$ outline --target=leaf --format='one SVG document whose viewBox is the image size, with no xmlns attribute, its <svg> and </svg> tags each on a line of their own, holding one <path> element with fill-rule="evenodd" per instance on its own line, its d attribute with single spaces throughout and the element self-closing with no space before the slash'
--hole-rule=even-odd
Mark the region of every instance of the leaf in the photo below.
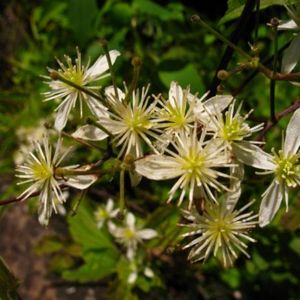
<svg viewBox="0 0 300 300">
<path fill-rule="evenodd" d="M 151 16 L 158 18 L 162 21 L 168 21 L 175 20 L 182 21 L 184 20 L 183 15 L 180 10 L 182 6 L 176 5 L 170 5 L 168 9 L 150 0 L 135 0 L 133 3 L 133 9 L 137 11 L 137 13 L 141 13 L 146 15 Z"/>
<path fill-rule="evenodd" d="M 46 236 L 42 239 L 41 239 L 35 247 L 35 253 L 39 254 L 37 255 L 48 254 L 59 251 L 60 250 L 63 248 L 63 244 L 61 240 L 56 236 Z"/>
<path fill-rule="evenodd" d="M 0 256 L 0 299 L 3 300 L 19 300 L 19 298 L 17 294 L 17 290 L 19 283 L 18 281 L 15 277 L 10 271 L 2 258 Z"/>
<path fill-rule="evenodd" d="M 69 9 L 69 16 L 71 27 L 73 31 L 75 39 L 79 41 L 80 45 L 84 44 L 94 33 L 94 24 L 98 9 L 96 0 L 84 0 L 86 1 L 78 0 L 72 0 Z"/>
<path fill-rule="evenodd" d="M 107 248 L 116 253 L 117 251 L 116 247 L 111 241 L 108 235 L 102 231 L 98 229 L 94 220 L 93 221 L 94 216 L 93 216 L 92 212 L 87 203 L 82 202 L 79 207 L 75 216 L 68 217 L 68 220 L 70 232 L 74 240 L 83 247 L 84 251 L 95 249 L 103 249 Z"/>
<path fill-rule="evenodd" d="M 228 8 L 226 12 L 224 17 L 220 19 L 220 24 L 224 23 L 239 17 L 243 11 L 244 5 L 246 1 L 244 0 L 228 0 Z M 273 5 L 279 5 L 294 4 L 298 2 L 300 0 L 261 0 L 260 3 L 260 10 L 261 10 Z"/>
<path fill-rule="evenodd" d="M 197 70 L 193 64 L 187 64 L 186 66 L 181 69 L 174 71 L 160 71 L 159 73 L 159 77 L 166 87 L 169 87 L 171 82 L 173 81 L 177 81 L 183 88 L 185 88 L 190 85 L 192 93 L 193 92 L 200 91 L 198 92 L 204 91 L 204 85 L 202 80 L 199 75 Z"/>
<path fill-rule="evenodd" d="M 62 277 L 67 280 L 83 282 L 92 281 L 96 281 L 115 272 L 117 264 L 118 258 L 115 252 L 108 250 L 104 250 L 95 252 L 89 252 L 84 255 L 85 264 L 77 269 L 63 272 Z"/>
</svg>

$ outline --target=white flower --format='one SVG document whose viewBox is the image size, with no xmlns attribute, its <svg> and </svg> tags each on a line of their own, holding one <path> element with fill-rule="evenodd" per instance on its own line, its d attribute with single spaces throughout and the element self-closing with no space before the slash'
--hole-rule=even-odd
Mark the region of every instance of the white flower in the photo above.
<svg viewBox="0 0 300 300">
<path fill-rule="evenodd" d="M 179 199 L 179 205 L 181 204 L 186 193 L 189 193 L 189 206 L 191 207 L 193 200 L 195 190 L 199 189 L 203 197 L 216 200 L 211 188 L 217 191 L 228 190 L 220 181 L 220 177 L 228 178 L 230 176 L 216 169 L 222 167 L 229 167 L 228 160 L 224 153 L 224 147 L 214 140 L 205 141 L 206 133 L 202 131 L 199 140 L 197 136 L 197 127 L 192 132 L 188 133 L 184 132 L 178 134 L 176 140 L 171 144 L 176 152 L 166 149 L 166 151 L 169 155 L 162 154 L 158 155 L 150 155 L 135 162 L 136 171 L 143 176 L 153 180 L 165 180 L 180 177 L 169 192 L 169 201 L 174 197 L 175 193 L 178 189 L 182 190 Z"/>
<path fill-rule="evenodd" d="M 243 141 L 242 146 L 247 145 L 250 143 L 256 143 L 252 141 L 244 141 L 244 139 L 250 136 L 254 133 L 263 129 L 263 123 L 257 125 L 251 128 L 246 122 L 246 120 L 252 111 L 245 115 L 246 116 L 241 116 L 240 113 L 242 102 L 239 106 L 236 111 L 234 111 L 235 101 L 229 106 L 229 110 L 225 112 L 225 116 L 220 112 L 215 112 L 214 116 L 212 115 L 211 119 L 214 126 L 214 138 L 220 139 L 225 146 L 226 146 L 226 150 L 233 151 L 234 154 L 236 154 L 234 150 L 235 150 L 236 145 L 240 145 L 240 142 Z"/>
<path fill-rule="evenodd" d="M 124 227 L 117 227 L 114 223 L 110 222 L 108 224 L 109 230 L 114 237 L 116 238 L 119 243 L 124 245 L 127 250 L 127 254 L 126 252 L 127 257 L 130 261 L 134 258 L 137 248 L 138 243 L 142 242 L 142 240 L 146 240 L 151 239 L 157 236 L 157 232 L 152 229 L 137 229 L 135 225 L 135 218 L 132 213 L 128 213 L 125 218 Z"/>
<path fill-rule="evenodd" d="M 288 48 L 284 51 L 282 60 L 282 64 L 281 71 L 284 73 L 289 73 L 293 71 L 293 70 L 297 65 L 300 58 L 300 50 L 299 52 L 300 44 L 300 33 L 295 33 L 293 38 Z M 286 6 L 288 13 L 292 19 L 288 21 L 284 22 L 281 23 L 278 27 L 279 30 L 286 30 L 299 31 L 300 29 L 300 6 L 299 4 L 295 6 Z M 294 84 L 299 85 L 299 82 L 295 82 Z"/>
<path fill-rule="evenodd" d="M 270 223 L 278 210 L 283 198 L 288 208 L 288 193 L 289 189 L 300 185 L 300 152 L 298 152 L 300 144 L 300 108 L 294 112 L 294 113 L 290 120 L 286 130 L 285 140 L 283 140 L 282 150 L 277 153 L 273 150 L 273 155 L 268 154 L 255 145 L 251 145 L 248 151 L 242 149 L 239 156 L 243 163 L 261 169 L 268 171 L 259 174 L 267 174 L 274 173 L 275 177 L 271 184 L 263 194 L 259 214 L 259 222 L 260 226 L 264 226 Z"/>
<path fill-rule="evenodd" d="M 206 261 L 210 255 L 216 256 L 220 254 L 224 267 L 231 266 L 237 257 L 237 252 L 243 252 L 248 258 L 249 256 L 246 250 L 247 246 L 244 241 L 254 242 L 255 240 L 249 237 L 248 233 L 250 229 L 254 228 L 257 223 L 257 215 L 253 215 L 253 212 L 243 212 L 254 202 L 250 202 L 239 210 L 234 211 L 226 209 L 225 203 L 215 203 L 209 202 L 206 205 L 202 216 L 196 210 L 188 211 L 183 211 L 185 218 L 192 222 L 192 223 L 185 225 L 188 229 L 188 232 L 183 235 L 183 237 L 196 236 L 196 237 L 182 249 L 191 248 L 188 259 L 194 262 L 201 260 L 201 261 Z"/>
<path fill-rule="evenodd" d="M 45 137 L 41 143 L 35 142 L 35 152 L 30 152 L 28 158 L 23 165 L 18 166 L 16 170 L 18 174 L 16 176 L 24 180 L 17 184 L 30 184 L 28 188 L 19 196 L 23 201 L 38 191 L 40 204 L 39 209 L 39 220 L 42 225 L 47 225 L 51 216 L 53 209 L 57 214 L 57 201 L 62 204 L 66 200 L 61 187 L 63 185 L 74 187 L 78 189 L 85 189 L 95 182 L 98 176 L 92 175 L 76 175 L 68 174 L 68 171 L 73 170 L 78 170 L 77 166 L 60 167 L 60 165 L 64 159 L 69 153 L 71 148 L 64 152 L 61 151 L 61 140 L 58 140 L 54 153 L 52 147 L 49 143 L 48 139 Z M 56 171 L 60 170 L 60 174 Z"/>
<path fill-rule="evenodd" d="M 92 113 L 96 115 L 106 115 L 106 109 L 98 100 L 75 88 L 65 83 L 58 80 L 52 80 L 49 78 L 48 84 L 51 89 L 51 91 L 45 93 L 46 98 L 45 101 L 57 99 L 63 99 L 59 106 L 57 108 L 57 114 L 55 122 L 55 128 L 60 132 L 65 126 L 71 109 L 74 108 L 78 98 L 80 105 L 80 112 L 82 116 L 82 111 L 83 101 L 87 105 Z M 75 60 L 76 64 L 73 65 L 71 58 L 65 55 L 66 62 L 65 66 L 61 61 L 57 60 L 61 69 L 57 70 L 59 74 L 66 79 L 80 86 L 95 90 L 99 89 L 99 86 L 90 86 L 90 84 L 102 78 L 109 76 L 110 73 L 104 74 L 109 68 L 106 56 L 100 56 L 91 67 L 82 65 L 81 58 L 81 54 L 77 48 L 77 59 Z M 116 59 L 120 54 L 117 50 L 113 50 L 109 52 L 112 63 L 114 63 Z M 49 73 L 55 70 L 49 69 Z"/>
<path fill-rule="evenodd" d="M 194 103 L 194 114 L 198 123 L 208 131 L 215 129 L 215 126 L 211 118 L 218 114 L 221 114 L 228 106 L 233 100 L 233 96 L 229 95 L 217 95 L 208 99 L 204 101 L 202 100 L 206 99 L 208 93 L 205 93 L 200 99 L 190 93 L 189 97 L 190 103 Z"/>
<path fill-rule="evenodd" d="M 155 121 L 161 123 L 157 125 L 160 128 L 166 129 L 170 134 L 182 131 L 187 130 L 193 126 L 195 120 L 194 116 L 192 102 L 190 106 L 189 99 L 190 94 L 189 89 L 183 89 L 179 86 L 177 82 L 172 81 L 170 86 L 169 93 L 167 101 L 163 99 L 159 99 L 158 102 L 161 106 L 157 111 Z"/>
<path fill-rule="evenodd" d="M 100 228 L 104 225 L 105 222 L 116 217 L 118 215 L 119 211 L 119 209 L 113 209 L 114 203 L 112 199 L 108 199 L 106 206 L 104 207 L 106 208 L 100 207 L 98 207 L 95 212 L 94 215 L 97 223 L 97 227 Z"/>
<path fill-rule="evenodd" d="M 130 154 L 135 158 L 143 156 L 143 143 L 145 143 L 154 150 L 155 150 L 149 137 L 159 138 L 152 130 L 155 129 L 155 125 L 152 119 L 157 100 L 148 105 L 150 97 L 147 96 L 149 86 L 142 88 L 141 95 L 139 90 L 134 91 L 126 104 L 125 101 L 125 94 L 119 89 L 117 89 L 118 93 L 117 98 L 113 87 L 106 88 L 107 99 L 110 109 L 108 112 L 108 116 L 99 116 L 98 123 L 114 136 L 112 141 L 117 147 L 122 146 L 118 156 L 120 157 Z M 88 125 L 83 128 L 79 128 L 73 135 L 74 135 L 83 139 L 96 140 L 102 140 L 107 137 L 107 134 L 97 127 L 92 125 Z"/>
</svg>

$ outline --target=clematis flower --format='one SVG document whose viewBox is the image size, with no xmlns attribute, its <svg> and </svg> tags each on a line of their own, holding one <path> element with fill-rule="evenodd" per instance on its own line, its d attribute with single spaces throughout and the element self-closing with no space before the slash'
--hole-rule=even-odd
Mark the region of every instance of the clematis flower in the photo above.
<svg viewBox="0 0 300 300">
<path fill-rule="evenodd" d="M 140 243 L 144 240 L 148 240 L 153 238 L 157 236 L 157 232 L 152 229 L 137 229 L 135 223 L 135 216 L 130 212 L 126 215 L 124 227 L 118 227 L 111 221 L 108 223 L 108 227 L 111 234 L 116 238 L 118 242 L 126 247 L 127 251 L 126 255 L 129 260 L 133 260 L 136 252 L 138 243 Z"/>
<path fill-rule="evenodd" d="M 273 149 L 273 155 L 268 154 L 258 147 L 252 144 L 248 150 L 249 151 L 240 150 L 240 154 L 239 156 L 242 162 L 255 168 L 267 170 L 258 174 L 274 174 L 274 178 L 271 184 L 263 194 L 259 214 L 259 224 L 263 227 L 270 223 L 278 210 L 283 199 L 285 200 L 287 210 L 288 208 L 288 193 L 290 189 L 300 185 L 300 154 L 299 150 L 300 142 L 300 108 L 293 113 L 286 130 L 286 136 L 282 143 L 282 149 L 277 152 Z"/>
<path fill-rule="evenodd" d="M 215 114 L 211 116 L 213 127 L 211 125 L 211 130 L 215 132 L 214 137 L 215 139 L 219 139 L 225 146 L 227 151 L 233 152 L 235 154 L 235 148 L 239 146 L 242 147 L 243 145 L 246 149 L 249 143 L 257 143 L 253 141 L 245 141 L 245 138 L 249 137 L 254 133 L 263 129 L 263 123 L 257 125 L 251 128 L 246 122 L 247 119 L 252 111 L 251 111 L 243 117 L 240 113 L 242 102 L 239 106 L 235 112 L 235 100 L 229 107 L 228 111 L 225 112 L 225 116 L 220 112 L 216 110 Z M 239 142 L 243 141 L 242 144 Z"/>
<path fill-rule="evenodd" d="M 155 150 L 150 139 L 151 137 L 158 138 L 154 131 L 156 127 L 156 125 L 153 120 L 154 109 L 157 101 L 152 102 L 149 106 L 149 96 L 147 96 L 149 86 L 141 88 L 141 94 L 139 90 L 133 91 L 132 96 L 128 103 L 125 103 L 125 93 L 118 88 L 118 94 L 116 97 L 113 87 L 109 87 L 105 90 L 110 108 L 107 116 L 99 117 L 98 123 L 113 135 L 112 143 L 116 146 L 122 146 L 118 156 L 121 157 L 129 154 L 136 158 L 143 156 L 143 143 L 147 144 L 151 149 Z M 87 125 L 82 128 L 79 128 L 73 135 L 73 136 L 89 140 L 95 140 L 97 141 L 105 139 L 107 135 L 103 130 L 93 125 Z"/>
<path fill-rule="evenodd" d="M 104 223 L 116 217 L 120 211 L 119 208 L 114 209 L 114 203 L 112 199 L 108 199 L 106 206 L 104 207 L 106 208 L 100 207 L 98 207 L 95 212 L 94 215 L 97 223 L 97 227 L 101 229 L 104 224 Z"/>
<path fill-rule="evenodd" d="M 157 111 L 156 118 L 155 120 L 160 123 L 158 128 L 164 128 L 168 131 L 175 132 L 179 132 L 182 130 L 187 130 L 192 127 L 195 121 L 193 111 L 193 106 L 189 104 L 189 97 L 190 93 L 188 88 L 183 90 L 180 85 L 176 82 L 172 81 L 170 85 L 168 100 L 161 99 L 157 100 L 161 107 Z"/>
<path fill-rule="evenodd" d="M 177 190 L 181 189 L 178 206 L 182 203 L 185 195 L 189 193 L 189 208 L 192 204 L 194 195 L 196 191 L 200 191 L 203 197 L 217 201 L 211 189 L 218 191 L 229 189 L 221 183 L 219 178 L 229 178 L 230 176 L 217 169 L 221 167 L 229 167 L 232 165 L 228 163 L 228 158 L 224 153 L 225 147 L 214 140 L 205 141 L 206 133 L 204 129 L 198 139 L 197 134 L 197 129 L 195 128 L 190 133 L 184 132 L 178 134 L 172 145 L 176 152 L 166 149 L 167 154 L 162 154 L 150 155 L 136 161 L 135 166 L 137 172 L 148 179 L 157 180 L 164 180 L 168 179 L 179 178 L 169 192 L 169 201 L 173 198 Z"/>
<path fill-rule="evenodd" d="M 48 139 L 44 137 L 41 143 L 35 142 L 35 151 L 29 153 L 29 157 L 24 163 L 24 164 L 17 167 L 17 175 L 15 175 L 23 180 L 17 184 L 30 184 L 28 188 L 18 197 L 24 200 L 39 191 L 39 220 L 42 225 L 47 225 L 51 216 L 54 209 L 55 214 L 58 210 L 57 203 L 62 204 L 66 199 L 61 186 L 62 185 L 70 186 L 81 190 L 87 188 L 97 180 L 97 176 L 93 175 L 75 175 L 69 171 L 78 170 L 77 166 L 72 166 L 60 167 L 60 165 L 65 158 L 69 153 L 71 149 L 70 148 L 64 152 L 61 151 L 62 142 L 59 138 L 54 153 L 52 147 L 49 143 Z"/>
<path fill-rule="evenodd" d="M 249 230 L 255 227 L 257 223 L 257 215 L 254 215 L 253 212 L 244 212 L 253 202 L 253 201 L 238 210 L 228 210 L 224 204 L 228 201 L 224 203 L 214 203 L 210 202 L 206 204 L 203 215 L 200 215 L 195 209 L 191 211 L 183 211 L 184 217 L 192 223 L 182 225 L 188 228 L 188 232 L 183 235 L 183 237 L 197 236 L 192 241 L 183 247 L 183 249 L 191 248 L 191 249 L 187 258 L 193 262 L 207 260 L 211 255 L 220 257 L 225 268 L 226 267 L 233 265 L 234 260 L 238 257 L 238 252 L 243 252 L 249 259 L 249 255 L 246 250 L 247 248 L 245 241 L 255 242 L 255 240 L 249 236 Z"/>
<path fill-rule="evenodd" d="M 80 113 L 82 116 L 83 104 L 84 102 L 93 114 L 98 115 L 106 115 L 107 108 L 101 104 L 98 100 L 75 88 L 65 83 L 58 80 L 53 80 L 49 77 L 47 77 L 49 86 L 51 90 L 45 93 L 46 98 L 45 101 L 58 99 L 62 99 L 60 105 L 56 108 L 57 114 L 55 122 L 55 128 L 60 132 L 65 126 L 71 109 L 75 107 L 77 100 L 79 100 L 80 108 Z M 94 82 L 105 77 L 109 76 L 109 73 L 105 73 L 109 68 L 106 56 L 100 56 L 91 67 L 82 65 L 81 54 L 77 48 L 77 58 L 74 66 L 71 58 L 65 55 L 66 65 L 57 59 L 57 61 L 60 67 L 58 73 L 67 80 L 71 81 L 80 86 L 95 90 L 99 89 L 99 86 L 90 85 Z M 113 64 L 120 53 L 115 50 L 109 52 L 112 63 Z M 54 70 L 49 68 L 49 72 L 53 72 Z"/>
</svg>

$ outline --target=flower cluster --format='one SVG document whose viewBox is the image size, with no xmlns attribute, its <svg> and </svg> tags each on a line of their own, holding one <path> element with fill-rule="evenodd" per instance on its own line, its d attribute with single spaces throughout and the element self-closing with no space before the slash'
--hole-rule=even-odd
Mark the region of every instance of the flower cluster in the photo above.
<svg viewBox="0 0 300 300">
<path fill-rule="evenodd" d="M 68 135 L 84 143 L 93 143 L 107 139 L 117 160 L 120 160 L 120 198 L 124 197 L 124 170 L 129 170 L 132 182 L 138 183 L 142 177 L 152 180 L 176 180 L 169 191 L 167 202 L 177 198 L 179 205 L 185 206 L 184 217 L 192 223 L 187 225 L 185 236 L 200 235 L 184 247 L 192 249 L 188 257 L 192 260 L 205 260 L 210 255 L 221 256 L 224 266 L 231 265 L 239 250 L 247 255 L 245 240 L 254 241 L 249 236 L 249 230 L 255 226 L 257 216 L 245 210 L 249 205 L 237 210 L 242 192 L 241 184 L 244 176 L 244 165 L 262 169 L 274 174 L 275 178 L 262 197 L 259 214 L 259 222 L 261 226 L 268 224 L 273 218 L 279 207 L 282 199 L 288 200 L 288 190 L 300 184 L 299 146 L 300 142 L 300 110 L 295 112 L 287 128 L 283 149 L 270 155 L 263 151 L 251 137 L 263 128 L 262 124 L 250 126 L 247 120 L 250 113 L 243 115 L 241 111 L 242 105 L 236 106 L 236 101 L 231 95 L 218 95 L 207 99 L 207 94 L 200 98 L 192 93 L 189 88 L 183 88 L 176 81 L 171 82 L 168 95 L 153 95 L 149 92 L 150 85 L 136 89 L 136 82 L 132 82 L 129 87 L 125 86 L 123 90 L 114 85 L 101 88 L 101 93 L 97 93 L 100 87 L 96 85 L 98 80 L 109 75 L 108 71 L 119 55 L 118 51 L 112 50 L 104 56 L 100 56 L 91 67 L 83 65 L 79 51 L 74 66 L 70 57 L 66 57 L 66 65 L 58 61 L 60 68 L 57 72 L 51 68 L 48 83 L 51 90 L 45 94 L 47 100 L 61 100 L 57 113 L 54 127 L 61 134 L 67 123 L 70 111 L 79 101 L 80 115 L 83 115 L 82 105 L 87 105 L 92 117 L 89 122 Z M 40 143 L 36 143 L 36 150 L 30 154 L 28 161 L 18 168 L 18 176 L 24 179 L 21 183 L 30 183 L 29 187 L 19 197 L 25 199 L 39 191 L 41 223 L 47 224 L 53 210 L 56 211 L 55 197 L 60 204 L 65 201 L 62 190 L 66 185 L 85 190 L 98 178 L 90 168 L 74 166 L 62 167 L 60 166 L 67 153 L 61 153 L 61 139 L 59 139 L 54 153 L 46 138 Z M 136 229 L 134 215 L 130 213 L 126 215 L 124 227 L 120 227 L 110 220 L 117 216 L 119 210 L 114 208 L 110 199 L 105 208 L 99 208 L 95 213 L 99 229 L 106 223 L 109 230 L 119 243 L 125 245 L 128 261 L 133 259 L 138 245 L 142 240 L 155 237 L 156 233 L 153 229 Z M 203 215 L 197 213 L 197 199 L 203 199 Z"/>
</svg>

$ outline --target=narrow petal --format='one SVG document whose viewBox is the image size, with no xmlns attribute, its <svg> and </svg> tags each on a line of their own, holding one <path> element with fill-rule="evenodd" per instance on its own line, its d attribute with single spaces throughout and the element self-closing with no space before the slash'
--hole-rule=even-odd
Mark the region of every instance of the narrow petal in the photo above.
<svg viewBox="0 0 300 300">
<path fill-rule="evenodd" d="M 71 135 L 75 138 L 78 138 L 86 140 L 96 141 L 100 141 L 104 139 L 108 136 L 107 134 L 97 127 L 92 125 L 85 125 L 80 127 Z"/>
<path fill-rule="evenodd" d="M 75 188 L 81 190 L 85 189 L 92 185 L 98 178 L 96 175 L 70 175 L 67 180 L 63 183 L 67 185 Z"/>
<path fill-rule="evenodd" d="M 68 116 L 71 110 L 75 103 L 77 95 L 75 94 L 73 94 L 68 97 L 70 98 L 63 100 L 66 102 L 62 105 L 61 105 L 57 112 L 54 128 L 55 126 L 56 130 L 61 131 L 65 126 L 67 122 L 68 118 Z"/>
<path fill-rule="evenodd" d="M 151 229 L 143 229 L 138 231 L 138 236 L 142 239 L 151 239 L 157 236 L 157 232 L 155 230 Z"/>
<path fill-rule="evenodd" d="M 272 156 L 269 154 L 263 151 L 262 149 L 255 145 L 251 143 L 244 141 L 240 141 L 242 142 L 234 143 L 232 145 L 233 153 L 239 161 L 245 164 L 259 169 L 268 170 L 274 170 L 276 166 L 275 165 L 272 160 Z"/>
<path fill-rule="evenodd" d="M 288 48 L 284 51 L 282 61 L 282 67 L 281 69 L 283 73 L 290 73 L 296 66 L 299 60 L 300 56 L 300 34 L 298 34 L 291 42 Z"/>
<path fill-rule="evenodd" d="M 279 183 L 278 185 L 274 179 L 273 181 L 264 194 L 263 197 L 260 207 L 259 216 L 259 224 L 262 228 L 263 227 L 269 224 L 272 220 L 279 208 L 283 197 L 282 190 Z"/>
<path fill-rule="evenodd" d="M 279 29 L 277 30 L 290 30 L 297 29 L 298 27 L 297 23 L 293 20 L 289 20 L 289 21 L 282 22 L 277 28 Z"/>
<path fill-rule="evenodd" d="M 233 98 L 233 96 L 229 95 L 218 95 L 211 98 L 210 98 L 202 104 L 211 112 L 214 113 L 214 111 L 221 112 L 228 107 L 228 105 L 232 102 Z"/>
<path fill-rule="evenodd" d="M 134 228 L 135 222 L 135 218 L 133 214 L 132 213 L 128 213 L 126 218 L 126 222 L 129 228 Z"/>
<path fill-rule="evenodd" d="M 109 69 L 109 66 L 105 55 L 101 55 L 96 61 L 87 71 L 87 77 L 92 78 L 94 78 L 102 74 Z M 109 53 L 112 64 L 114 64 L 114 63 L 116 59 L 120 54 L 120 52 L 116 50 L 110 50 Z"/>
<path fill-rule="evenodd" d="M 177 82 L 173 81 L 172 81 L 170 86 L 169 93 L 169 99 L 168 99 L 172 106 L 173 107 L 177 107 L 177 106 L 181 107 L 183 102 L 183 91 L 181 87 L 179 86 Z"/>
<path fill-rule="evenodd" d="M 140 159 L 135 162 L 135 168 L 138 173 L 147 178 L 155 180 L 161 180 L 175 178 L 182 175 L 183 171 L 178 167 L 176 160 L 171 157 L 166 156 L 162 155 L 150 155 L 146 157 L 141 159 Z"/>
<path fill-rule="evenodd" d="M 300 108 L 295 111 L 290 120 L 286 130 L 286 135 L 285 139 L 284 148 L 283 150 L 286 155 L 291 154 L 295 154 L 299 148 L 300 144 Z M 300 46 L 299 44 L 299 48 L 300 50 Z"/>
</svg>

